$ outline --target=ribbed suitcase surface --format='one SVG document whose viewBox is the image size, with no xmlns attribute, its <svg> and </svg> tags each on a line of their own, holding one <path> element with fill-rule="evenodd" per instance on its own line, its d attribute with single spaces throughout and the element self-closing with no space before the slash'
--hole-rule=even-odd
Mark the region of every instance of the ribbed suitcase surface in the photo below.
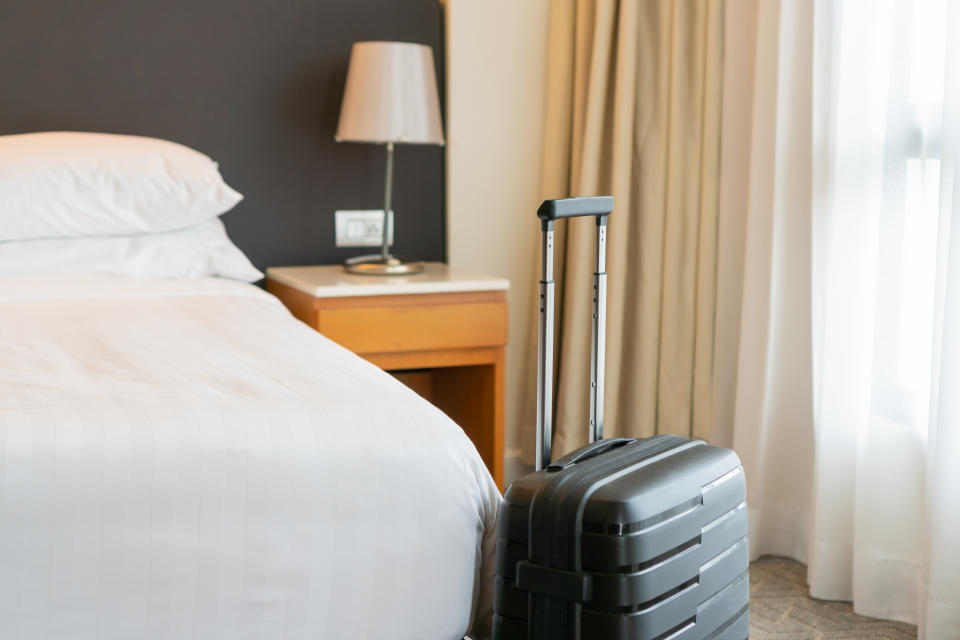
<svg viewBox="0 0 960 640">
<path fill-rule="evenodd" d="M 749 636 L 747 520 L 745 482 L 739 459 L 733 451 L 673 435 L 603 440 L 604 347 L 606 280 L 605 264 L 607 217 L 612 213 L 613 199 L 608 196 L 545 201 L 537 213 L 543 232 L 539 318 L 537 398 L 537 471 L 509 486 L 499 513 L 493 624 L 493 640 L 743 640 Z M 555 220 L 580 216 L 596 217 L 596 269 L 594 273 L 589 432 L 591 443 L 551 464 L 554 287 L 553 274 L 553 237 Z"/>
<path fill-rule="evenodd" d="M 748 636 L 748 576 L 747 521 L 744 477 L 737 456 L 731 451 L 675 436 L 659 436 L 632 443 L 557 472 L 541 471 L 522 478 L 509 488 L 499 514 L 493 638 L 500 640 L 543 638 L 694 640 L 717 639 L 742 640 Z M 577 569 L 529 566 L 531 504 L 543 497 L 551 483 L 576 484 L 581 477 L 592 474 L 599 477 L 582 506 L 578 527 L 569 533 L 579 539 L 580 578 Z M 562 607 L 547 607 L 546 620 L 537 620 L 537 635 L 527 635 L 538 597 L 569 603 L 565 612 Z"/>
</svg>

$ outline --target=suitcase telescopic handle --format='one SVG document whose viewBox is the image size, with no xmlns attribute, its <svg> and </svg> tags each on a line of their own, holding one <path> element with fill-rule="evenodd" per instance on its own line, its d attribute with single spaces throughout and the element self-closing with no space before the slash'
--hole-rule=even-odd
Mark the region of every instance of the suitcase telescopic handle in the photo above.
<svg viewBox="0 0 960 640">
<path fill-rule="evenodd" d="M 580 197 L 561 199 L 547 200 L 542 203 L 538 210 L 537 217 L 544 221 L 551 221 L 561 218 L 591 216 L 607 216 L 612 213 L 613 205 L 613 196 L 602 196 L 600 197 Z"/>
<path fill-rule="evenodd" d="M 579 197 L 544 201 L 536 213 L 541 222 L 542 240 L 541 278 L 539 284 L 537 423 L 536 469 L 539 470 L 550 464 L 552 445 L 553 407 L 553 353 L 554 315 L 553 244 L 555 219 L 593 215 L 596 220 L 596 265 L 593 282 L 589 442 L 602 439 L 604 382 L 606 282 L 605 262 L 607 218 L 613 211 L 613 196 L 598 197 Z"/>
</svg>

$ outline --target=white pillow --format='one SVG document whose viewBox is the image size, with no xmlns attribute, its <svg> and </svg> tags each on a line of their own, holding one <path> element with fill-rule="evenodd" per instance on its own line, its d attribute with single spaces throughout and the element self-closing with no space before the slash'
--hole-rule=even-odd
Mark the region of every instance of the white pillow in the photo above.
<svg viewBox="0 0 960 640">
<path fill-rule="evenodd" d="M 188 278 L 217 276 L 252 282 L 264 277 L 229 239 L 219 218 L 213 218 L 194 226 L 172 231 L 141 235 L 46 239 L 0 242 L 0 277 L 21 276 L 107 275 L 114 276 L 163 278 Z"/>
<path fill-rule="evenodd" d="M 50 132 L 0 136 L 0 240 L 148 233 L 186 227 L 223 213 L 235 206 L 243 197 L 225 184 L 214 161 L 205 155 L 182 145 L 165 140 L 124 135 L 67 132 Z"/>
</svg>

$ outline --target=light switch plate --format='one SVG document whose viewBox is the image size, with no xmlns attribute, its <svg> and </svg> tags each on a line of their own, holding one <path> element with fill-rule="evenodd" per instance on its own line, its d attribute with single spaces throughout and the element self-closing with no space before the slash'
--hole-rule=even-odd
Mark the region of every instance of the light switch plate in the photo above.
<svg viewBox="0 0 960 640">
<path fill-rule="evenodd" d="M 335 214 L 335 247 L 378 247 L 382 245 L 383 210 L 337 210 Z M 393 214 L 391 210 L 388 221 L 388 242 L 391 246 L 393 242 Z"/>
</svg>

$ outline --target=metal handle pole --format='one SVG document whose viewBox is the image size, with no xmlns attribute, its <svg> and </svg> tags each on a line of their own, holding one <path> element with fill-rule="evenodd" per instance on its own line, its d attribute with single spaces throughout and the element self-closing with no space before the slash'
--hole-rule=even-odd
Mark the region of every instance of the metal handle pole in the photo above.
<svg viewBox="0 0 960 640">
<path fill-rule="evenodd" d="M 552 430 L 553 338 L 554 312 L 553 247 L 554 230 L 552 221 L 543 223 L 541 274 L 539 286 L 538 360 L 537 379 L 537 393 L 536 470 L 540 470 L 551 463 Z"/>
<path fill-rule="evenodd" d="M 390 236 L 389 231 L 390 213 L 392 205 L 392 182 L 393 174 L 394 142 L 386 142 L 386 148 L 385 193 L 385 200 L 382 227 L 382 241 L 381 258 L 385 263 L 390 256 L 389 247 L 389 240 Z"/>
<path fill-rule="evenodd" d="M 593 303 L 592 326 L 590 409 L 590 443 L 603 439 L 604 409 L 605 328 L 606 294 L 606 279 L 605 264 L 607 220 L 605 216 L 597 216 L 596 250 L 596 269 L 593 280 Z"/>
</svg>

